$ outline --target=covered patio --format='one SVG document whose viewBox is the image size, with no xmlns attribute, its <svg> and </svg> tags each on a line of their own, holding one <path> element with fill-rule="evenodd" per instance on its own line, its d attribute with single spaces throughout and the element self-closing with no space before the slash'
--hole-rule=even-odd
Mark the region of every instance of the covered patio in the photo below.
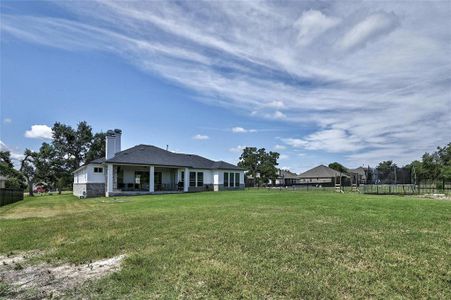
<svg viewBox="0 0 451 300">
<path fill-rule="evenodd" d="M 134 195 L 160 193 L 172 193 L 188 191 L 188 181 L 181 177 L 187 175 L 188 171 L 183 168 L 160 166 L 116 164 L 108 164 L 106 173 L 107 181 L 107 196 L 124 195 Z"/>
</svg>

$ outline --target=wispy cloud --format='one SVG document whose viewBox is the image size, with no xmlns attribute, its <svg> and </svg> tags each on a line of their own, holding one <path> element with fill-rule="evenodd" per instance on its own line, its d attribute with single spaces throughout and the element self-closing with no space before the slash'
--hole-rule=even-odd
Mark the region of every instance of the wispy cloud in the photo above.
<svg viewBox="0 0 451 300">
<path fill-rule="evenodd" d="M 399 24 L 398 17 L 394 13 L 378 12 L 369 16 L 355 25 L 343 38 L 340 43 L 340 45 L 344 50 L 353 49 L 358 47 L 363 46 L 368 42 L 386 34 L 394 30 Z"/>
<path fill-rule="evenodd" d="M 39 139 L 52 139 L 53 134 L 52 130 L 49 126 L 45 125 L 32 125 L 30 130 L 27 130 L 24 135 L 24 136 L 28 138 Z"/>
<path fill-rule="evenodd" d="M 229 149 L 230 152 L 235 153 L 241 153 L 245 147 L 245 146 L 238 145 L 238 146 L 230 148 Z"/>
<path fill-rule="evenodd" d="M 0 140 L 0 151 L 6 151 L 10 152 L 11 158 L 12 160 L 19 161 L 23 159 L 24 157 L 24 155 L 23 154 L 16 151 L 7 146 L 4 142 Z M 17 162 L 16 163 L 17 165 Z"/>
<path fill-rule="evenodd" d="M 253 133 L 258 131 L 255 129 L 246 129 L 242 127 L 236 126 L 238 127 L 234 127 L 230 130 L 234 133 Z"/>
<path fill-rule="evenodd" d="M 357 5 L 339 1 L 317 2 L 291 2 L 285 6 L 269 2 L 182 2 L 139 2 L 66 1 L 57 3 L 76 18 L 54 18 L 46 16 L 2 15 L 2 41 L 12 37 L 70 51 L 103 51 L 115 54 L 142 70 L 156 74 L 199 93 L 199 101 L 233 110 L 251 117 L 285 123 L 294 128 L 309 128 L 309 135 L 286 137 L 286 144 L 296 147 L 344 154 L 351 160 L 370 161 L 389 158 L 396 153 L 405 160 L 449 141 L 450 115 L 451 57 L 450 7 L 444 2 L 437 2 L 432 5 L 425 2 L 394 3 L 386 2 L 362 2 Z M 410 155 L 402 157 L 403 150 Z"/>
<path fill-rule="evenodd" d="M 329 17 L 325 15 L 320 11 L 316 10 L 308 10 L 303 12 L 301 16 L 294 24 L 294 27 L 299 30 L 298 39 L 299 44 L 304 45 L 308 45 L 315 39 L 328 30 L 336 26 L 340 23 L 340 19 L 333 17 Z"/>
<path fill-rule="evenodd" d="M 7 117 L 3 119 L 3 123 L 6 124 L 11 124 L 12 123 L 12 119 Z"/>
<path fill-rule="evenodd" d="M 277 144 L 277 145 L 274 146 L 274 149 L 277 150 L 285 150 L 287 147 L 286 146 Z"/>
<path fill-rule="evenodd" d="M 209 138 L 209 136 L 200 134 L 197 134 L 191 138 L 195 139 L 193 140 L 208 140 Z"/>
</svg>

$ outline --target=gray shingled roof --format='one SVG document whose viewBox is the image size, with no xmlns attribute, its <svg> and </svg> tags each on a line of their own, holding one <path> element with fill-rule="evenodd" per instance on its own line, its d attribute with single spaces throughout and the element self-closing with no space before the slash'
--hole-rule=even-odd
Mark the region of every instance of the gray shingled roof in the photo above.
<svg viewBox="0 0 451 300">
<path fill-rule="evenodd" d="M 335 170 L 323 165 L 320 165 L 307 171 L 299 175 L 299 178 L 326 178 L 337 177 L 341 175 L 343 177 L 350 177 L 344 173 L 341 173 Z"/>
<path fill-rule="evenodd" d="M 286 170 L 280 169 L 278 173 L 278 178 L 291 179 L 296 179 L 300 177 L 296 174 L 288 170 Z"/>
<path fill-rule="evenodd" d="M 89 164 L 103 164 L 105 162 L 105 158 L 98 158 L 96 159 L 95 159 L 89 162 Z"/>
<path fill-rule="evenodd" d="M 362 176 L 366 176 L 365 169 L 363 167 L 359 167 L 355 169 L 347 169 L 348 173 L 358 174 Z"/>
<path fill-rule="evenodd" d="M 143 145 L 141 144 L 117 153 L 114 157 L 105 161 L 107 163 L 139 164 L 182 167 L 186 167 L 202 169 L 223 169 L 242 170 L 241 168 L 223 161 L 218 161 L 216 162 L 200 156 L 192 154 L 175 153 L 150 145 Z"/>
</svg>

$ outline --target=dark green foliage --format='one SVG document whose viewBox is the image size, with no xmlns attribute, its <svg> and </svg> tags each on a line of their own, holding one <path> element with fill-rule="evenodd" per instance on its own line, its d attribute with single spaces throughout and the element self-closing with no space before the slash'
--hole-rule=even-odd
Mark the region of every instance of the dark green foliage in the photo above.
<svg viewBox="0 0 451 300">
<path fill-rule="evenodd" d="M 33 196 L 33 186 L 35 178 L 36 172 L 34 162 L 34 158 L 36 157 L 36 153 L 30 150 L 31 149 L 26 149 L 24 153 L 24 157 L 21 162 L 21 165 L 19 171 L 26 180 L 29 194 L 31 196 Z"/>
<path fill-rule="evenodd" d="M 71 186 L 72 182 L 72 173 L 83 164 L 97 158 L 105 156 L 105 133 L 100 133 L 92 134 L 92 128 L 84 121 L 78 124 L 76 130 L 68 125 L 57 122 L 52 128 L 53 134 L 53 139 L 51 144 L 43 143 L 39 151 L 34 158 L 36 169 L 36 179 L 45 183 L 51 188 L 60 191 Z"/>
<path fill-rule="evenodd" d="M 26 186 L 25 180 L 21 173 L 15 169 L 11 159 L 10 151 L 0 151 L 0 175 L 7 177 L 6 188 L 17 189 L 24 189 Z"/>
<path fill-rule="evenodd" d="M 337 162 L 332 162 L 334 163 L 331 163 L 327 166 L 330 168 L 340 172 L 345 173 L 347 172 L 347 170 L 344 166 Z"/>
<path fill-rule="evenodd" d="M 255 180 L 258 185 L 268 183 L 270 179 L 273 180 L 277 177 L 277 161 L 279 157 L 279 153 L 270 151 L 268 153 L 265 148 L 258 149 L 255 147 L 246 147 L 243 152 L 240 158 L 238 165 L 246 170 L 246 175 L 249 176 L 249 175 Z"/>
<path fill-rule="evenodd" d="M 422 157 L 421 161 L 416 160 L 404 167 L 408 168 L 414 172 L 418 180 L 444 180 L 448 181 L 451 180 L 451 143 L 450 143 L 444 147 L 438 147 L 436 152 L 430 153 L 425 153 Z"/>
<path fill-rule="evenodd" d="M 391 160 L 380 162 L 376 169 L 378 172 L 378 177 L 379 181 L 384 182 L 394 182 L 395 177 L 394 175 L 395 169 L 398 167 Z"/>
</svg>

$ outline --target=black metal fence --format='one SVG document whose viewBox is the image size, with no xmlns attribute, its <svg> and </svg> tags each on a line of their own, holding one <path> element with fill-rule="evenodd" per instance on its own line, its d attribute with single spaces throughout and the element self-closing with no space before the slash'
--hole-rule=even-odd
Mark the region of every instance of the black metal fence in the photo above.
<svg viewBox="0 0 451 300">
<path fill-rule="evenodd" d="M 0 189 L 0 206 L 2 206 L 14 203 L 18 201 L 23 200 L 24 196 L 24 194 L 23 190 L 13 189 Z"/>
<path fill-rule="evenodd" d="M 397 194 L 403 195 L 422 194 L 444 194 L 451 195 L 451 182 L 437 181 L 423 181 L 416 184 L 371 184 L 363 185 L 359 186 L 359 192 L 366 194 L 378 194 L 382 195 Z"/>
</svg>

